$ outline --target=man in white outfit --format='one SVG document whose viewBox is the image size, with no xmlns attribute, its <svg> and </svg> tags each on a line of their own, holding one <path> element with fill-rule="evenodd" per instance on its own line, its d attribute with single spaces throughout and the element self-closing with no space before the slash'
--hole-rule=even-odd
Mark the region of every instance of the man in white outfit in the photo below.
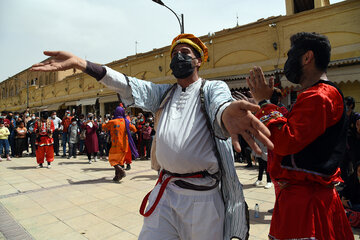
<svg viewBox="0 0 360 240">
<path fill-rule="evenodd" d="M 261 153 L 259 146 L 254 142 L 254 137 L 271 149 L 273 145 L 268 138 L 270 134 L 268 130 L 251 112 L 256 112 L 260 107 L 242 100 L 234 101 L 226 84 L 221 81 L 205 81 L 199 77 L 198 72 L 202 62 L 206 61 L 208 56 L 207 49 L 200 39 L 191 34 L 181 34 L 173 40 L 170 53 L 172 58 L 170 66 L 177 81 L 175 85 L 165 84 L 156 84 L 124 75 L 109 68 L 86 61 L 66 52 L 43 52 L 52 58 L 48 61 L 33 65 L 32 71 L 56 71 L 77 68 L 92 76 L 105 85 L 120 94 L 122 102 L 127 106 L 134 105 L 152 112 L 158 117 L 158 122 L 156 136 L 156 158 L 160 169 L 160 173 L 157 185 L 145 198 L 139 212 L 144 216 L 144 224 L 138 239 L 165 239 L 191 239 L 195 240 L 208 239 L 228 239 L 235 237 L 242 239 L 247 239 L 249 230 L 248 213 L 241 186 L 234 169 L 231 141 L 237 151 L 241 151 L 238 139 L 238 133 L 242 136 L 256 152 Z M 145 209 L 148 200 L 148 205 Z"/>
</svg>

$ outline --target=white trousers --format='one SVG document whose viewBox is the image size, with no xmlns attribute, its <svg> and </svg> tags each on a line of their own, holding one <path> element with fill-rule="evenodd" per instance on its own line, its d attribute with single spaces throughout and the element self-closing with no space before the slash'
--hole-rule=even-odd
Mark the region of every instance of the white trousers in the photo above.
<svg viewBox="0 0 360 240">
<path fill-rule="evenodd" d="M 172 183 L 169 183 L 159 203 L 154 211 L 149 217 L 145 217 L 143 226 L 138 240 L 212 240 L 218 240 L 223 239 L 224 215 L 224 204 L 218 187 L 208 191 L 199 191 L 183 189 Z M 151 207 L 155 200 L 161 184 L 158 184 L 149 196 L 149 202 L 146 211 Z"/>
</svg>

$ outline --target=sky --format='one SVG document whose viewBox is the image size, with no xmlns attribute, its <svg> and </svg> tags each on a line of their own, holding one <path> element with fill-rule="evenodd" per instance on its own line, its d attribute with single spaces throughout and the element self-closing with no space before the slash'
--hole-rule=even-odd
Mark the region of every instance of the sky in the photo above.
<svg viewBox="0 0 360 240">
<path fill-rule="evenodd" d="M 169 45 L 174 37 L 180 33 L 179 23 L 171 11 L 151 0 L 34 0 L 0 0 L 0 82 L 28 68 L 28 67 L 47 58 L 43 54 L 43 50 L 63 50 L 71 52 L 80 57 L 98 63 L 105 64 L 135 54 L 136 48 L 138 53 L 146 52 Z M 242 25 L 272 16 L 286 15 L 285 0 L 161 0 L 178 14 L 184 14 L 185 33 L 192 33 L 197 36 L 201 36 L 226 29 L 235 27 L 237 23 Z M 331 0 L 330 3 L 335 3 L 343 0 Z"/>
</svg>

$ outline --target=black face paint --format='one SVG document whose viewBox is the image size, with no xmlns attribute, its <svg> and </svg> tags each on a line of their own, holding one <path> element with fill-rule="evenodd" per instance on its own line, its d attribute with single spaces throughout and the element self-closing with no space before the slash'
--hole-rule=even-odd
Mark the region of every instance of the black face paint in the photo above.
<svg viewBox="0 0 360 240">
<path fill-rule="evenodd" d="M 175 55 L 173 57 L 171 61 L 170 67 L 174 76 L 179 79 L 183 79 L 188 77 L 192 74 L 193 74 L 195 67 L 192 63 L 193 58 L 191 56 L 179 52 Z"/>
<path fill-rule="evenodd" d="M 289 50 L 288 54 L 288 58 L 284 66 L 284 72 L 287 79 L 291 82 L 297 84 L 299 84 L 303 71 L 301 63 L 301 58 L 304 53 L 306 53 L 301 49 L 297 49 L 293 47 Z"/>
</svg>

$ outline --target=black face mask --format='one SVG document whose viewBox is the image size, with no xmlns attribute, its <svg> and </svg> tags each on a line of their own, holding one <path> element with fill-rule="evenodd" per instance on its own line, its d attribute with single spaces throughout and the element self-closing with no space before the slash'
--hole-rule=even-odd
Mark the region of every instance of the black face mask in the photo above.
<svg viewBox="0 0 360 240">
<path fill-rule="evenodd" d="M 193 58 L 191 56 L 179 52 L 175 55 L 173 57 L 171 61 L 170 67 L 174 76 L 179 79 L 183 79 L 188 77 L 193 74 L 195 67 L 192 63 Z"/>
<path fill-rule="evenodd" d="M 295 84 L 299 84 L 301 76 L 302 76 L 303 72 L 302 66 L 300 60 L 301 60 L 301 56 L 305 53 L 304 52 L 303 50 L 298 50 L 293 48 L 289 51 L 288 56 L 288 58 L 284 66 L 284 72 L 287 79 L 291 82 Z"/>
</svg>

